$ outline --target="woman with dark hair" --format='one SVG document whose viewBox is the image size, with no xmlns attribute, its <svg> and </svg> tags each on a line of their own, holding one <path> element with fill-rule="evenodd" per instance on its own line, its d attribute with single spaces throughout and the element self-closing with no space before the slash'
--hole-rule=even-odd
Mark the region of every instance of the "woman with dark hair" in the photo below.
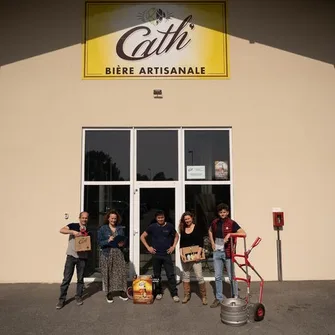
<svg viewBox="0 0 335 335">
<path fill-rule="evenodd" d="M 123 300 L 129 300 L 126 293 L 127 287 L 127 279 L 126 264 L 123 253 L 121 249 L 125 244 L 125 238 L 123 228 L 119 226 L 121 218 L 118 212 L 114 210 L 110 210 L 105 216 L 103 225 L 99 228 L 98 235 L 98 242 L 101 249 L 100 260 L 100 266 L 102 275 L 104 291 L 107 293 L 106 298 L 108 303 L 113 303 L 113 292 L 120 292 L 119 297 Z"/>
<path fill-rule="evenodd" d="M 200 228 L 195 224 L 195 220 L 194 215 L 190 212 L 184 212 L 181 217 L 179 226 L 180 238 L 181 262 L 183 271 L 182 276 L 183 285 L 184 291 L 184 297 L 181 303 L 187 303 L 190 299 L 191 292 L 190 283 L 190 273 L 193 267 L 196 278 L 198 282 L 202 301 L 203 305 L 207 305 L 206 288 L 204 280 L 202 273 L 202 265 L 200 261 L 202 251 L 203 247 L 203 240 L 204 236 Z M 183 248 L 190 247 L 192 246 L 198 246 L 198 250 L 195 256 L 194 260 L 188 262 Z"/>
</svg>

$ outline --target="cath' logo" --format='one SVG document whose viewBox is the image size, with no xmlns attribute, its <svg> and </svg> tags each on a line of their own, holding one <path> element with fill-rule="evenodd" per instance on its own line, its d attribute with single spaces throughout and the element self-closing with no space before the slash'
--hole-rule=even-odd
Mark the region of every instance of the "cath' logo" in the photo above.
<svg viewBox="0 0 335 335">
<path fill-rule="evenodd" d="M 171 19 L 172 13 L 170 13 L 161 9 L 154 8 L 150 8 L 138 14 L 138 19 L 144 23 L 150 23 L 155 26 L 164 21 L 167 21 Z"/>
<path fill-rule="evenodd" d="M 116 45 L 116 53 L 121 59 L 129 61 L 136 61 L 145 59 L 153 55 L 159 56 L 168 52 L 173 48 L 177 51 L 180 51 L 186 47 L 191 43 L 191 39 L 190 32 L 195 29 L 191 14 L 185 17 L 182 21 L 171 17 L 172 14 L 159 8 L 151 8 L 138 14 L 138 18 L 145 24 L 149 23 L 155 27 L 149 27 L 146 25 L 135 26 L 127 31 L 121 36 Z M 164 25 L 160 27 L 160 23 L 168 21 L 172 23 L 168 26 Z"/>
</svg>

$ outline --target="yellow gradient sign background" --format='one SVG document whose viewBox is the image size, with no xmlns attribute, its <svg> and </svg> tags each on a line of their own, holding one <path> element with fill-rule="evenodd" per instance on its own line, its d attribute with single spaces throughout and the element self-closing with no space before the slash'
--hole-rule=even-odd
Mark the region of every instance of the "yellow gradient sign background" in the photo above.
<svg viewBox="0 0 335 335">
<path fill-rule="evenodd" d="M 226 1 L 209 3 L 121 3 L 86 3 L 85 20 L 84 53 L 83 57 L 84 79 L 167 78 L 185 79 L 198 78 L 229 78 L 228 46 L 226 14 Z"/>
</svg>

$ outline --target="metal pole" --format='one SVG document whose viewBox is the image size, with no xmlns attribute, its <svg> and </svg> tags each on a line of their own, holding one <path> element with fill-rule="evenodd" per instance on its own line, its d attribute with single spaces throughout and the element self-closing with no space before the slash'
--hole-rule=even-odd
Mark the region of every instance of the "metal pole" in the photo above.
<svg viewBox="0 0 335 335">
<path fill-rule="evenodd" d="M 249 257 L 246 255 L 247 247 L 246 243 L 246 239 L 244 236 L 244 249 L 245 261 L 246 267 L 245 265 L 245 270 L 247 282 L 247 301 L 249 304 L 251 296 L 250 291 L 249 272 L 248 274 L 248 264 L 246 257 Z"/>
<path fill-rule="evenodd" d="M 280 231 L 278 226 L 277 231 L 277 265 L 278 277 L 278 281 L 282 282 L 282 255 L 281 248 Z"/>
<path fill-rule="evenodd" d="M 247 250 L 246 239 L 245 237 L 244 239 L 244 254 L 245 254 Z M 248 271 L 248 263 L 246 262 L 245 261 L 246 265 L 245 270 L 246 270 L 247 280 L 249 276 Z"/>
</svg>

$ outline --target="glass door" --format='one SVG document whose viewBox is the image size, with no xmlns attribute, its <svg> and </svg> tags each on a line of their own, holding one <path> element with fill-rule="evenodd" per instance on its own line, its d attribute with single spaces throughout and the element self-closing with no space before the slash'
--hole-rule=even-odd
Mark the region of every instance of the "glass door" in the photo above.
<svg viewBox="0 0 335 335">
<path fill-rule="evenodd" d="M 153 273 L 151 255 L 147 250 L 140 240 L 140 235 L 146 230 L 148 226 L 155 223 L 155 212 L 164 210 L 166 221 L 172 223 L 177 228 L 176 221 L 178 209 L 177 196 L 177 189 L 176 185 L 166 184 L 147 183 L 141 185 L 135 189 L 134 210 L 135 227 L 134 232 L 134 272 L 138 275 L 150 275 Z M 177 250 L 172 256 L 175 264 Z M 149 235 L 147 239 L 149 245 L 151 245 L 151 240 Z M 165 275 L 163 271 L 162 275 Z"/>
<path fill-rule="evenodd" d="M 134 144 L 134 168 L 133 172 L 134 186 L 133 228 L 132 245 L 132 264 L 131 273 L 139 275 L 152 275 L 152 256 L 146 249 L 140 240 L 140 236 L 147 228 L 150 224 L 154 224 L 155 220 L 155 213 L 159 210 L 165 211 L 166 220 L 170 222 L 177 228 L 177 222 L 181 212 L 181 206 L 182 200 L 180 178 L 181 173 L 180 156 L 180 129 L 151 129 L 135 129 Z M 178 266 L 178 251 L 177 248 L 173 256 L 174 263 Z M 148 236 L 148 244 L 152 244 Z"/>
</svg>

